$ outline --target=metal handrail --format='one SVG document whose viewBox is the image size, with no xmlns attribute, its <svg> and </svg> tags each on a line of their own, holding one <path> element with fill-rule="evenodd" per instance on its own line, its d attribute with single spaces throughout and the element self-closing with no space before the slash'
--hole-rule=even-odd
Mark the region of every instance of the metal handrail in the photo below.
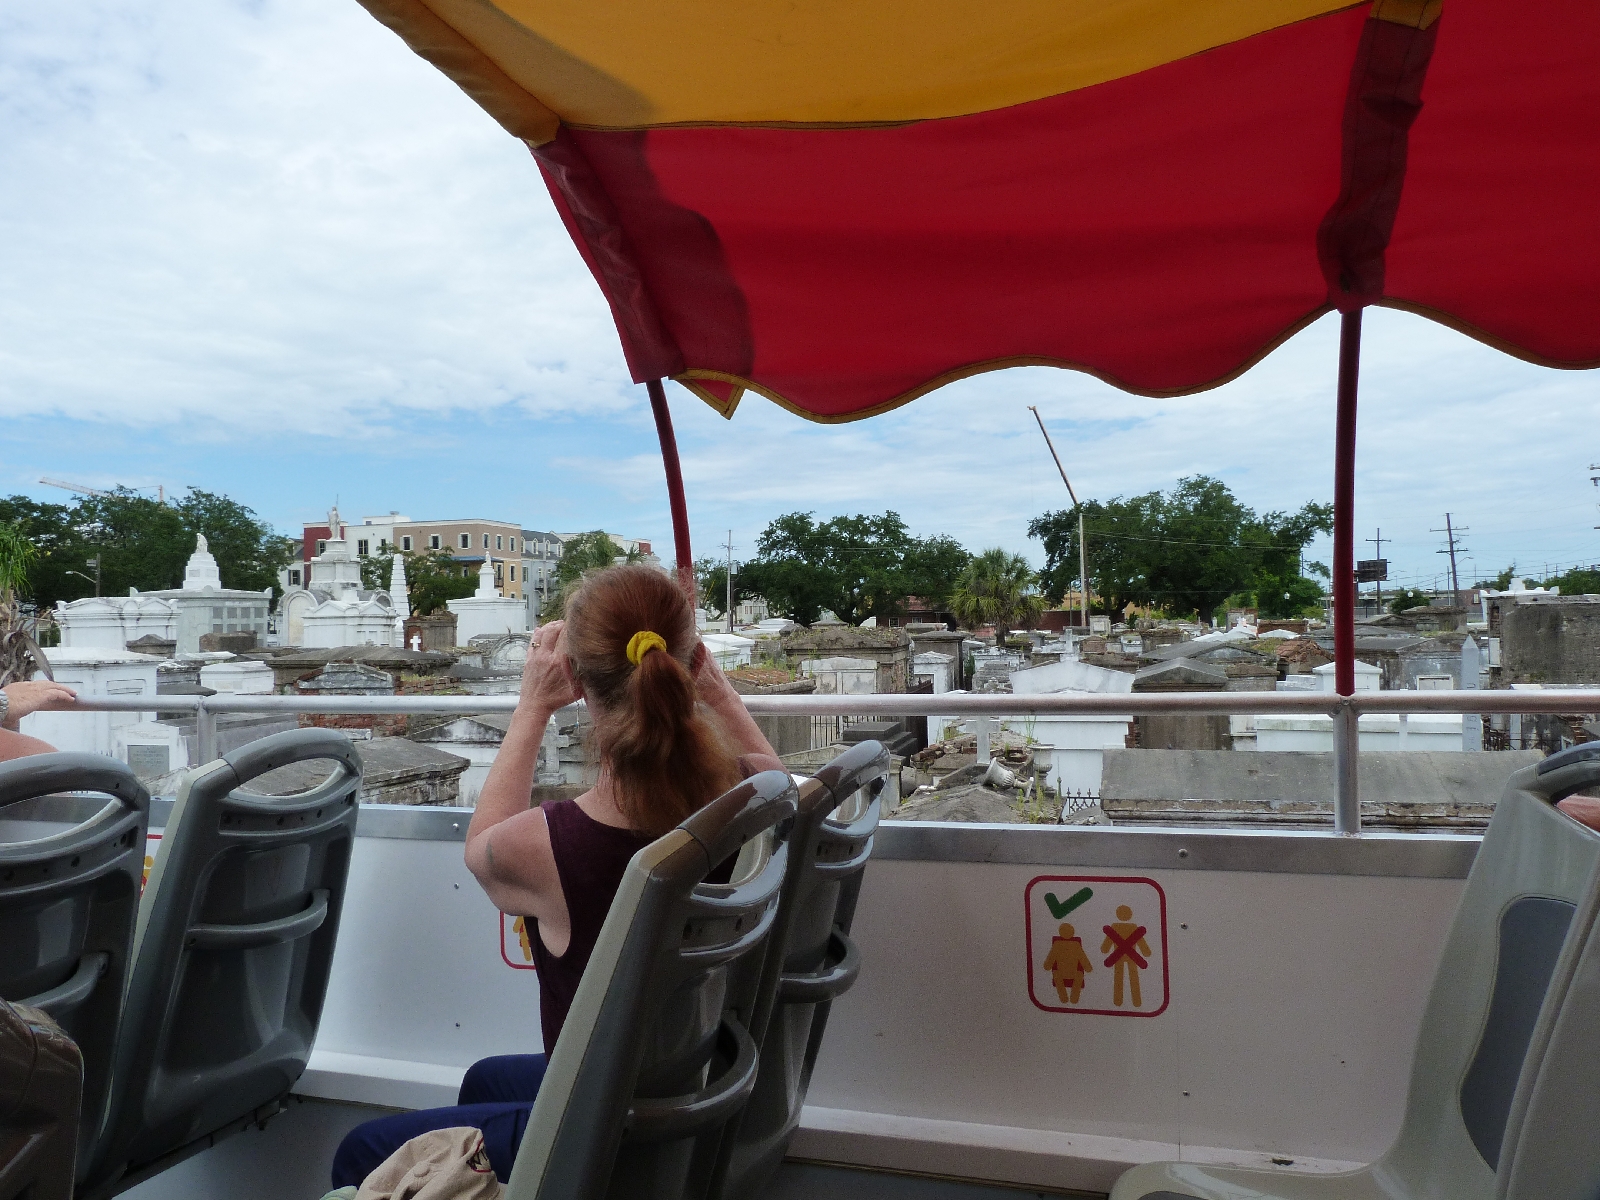
<svg viewBox="0 0 1600 1200">
<path fill-rule="evenodd" d="M 743 698 L 752 714 L 775 716 L 885 716 L 1003 717 L 1174 714 L 1201 715 L 1320 715 L 1334 718 L 1333 749 L 1335 771 L 1334 826 L 1338 833 L 1359 834 L 1359 717 L 1392 714 L 1531 714 L 1600 713 L 1600 689 L 1373 691 L 1347 696 L 1317 692 L 1217 692 L 1174 694 L 996 694 L 752 695 Z M 517 695 L 455 696 L 318 696 L 217 694 L 212 696 L 84 697 L 66 710 L 195 712 L 198 756 L 203 763 L 216 757 L 217 716 L 227 713 L 286 713 L 328 715 L 424 713 L 465 715 L 515 710 Z"/>
<path fill-rule="evenodd" d="M 1359 715 L 1427 713 L 1600 713 L 1600 689 L 1494 690 L 1446 691 L 1373 691 L 1346 697 L 1330 693 L 1226 692 L 1167 694 L 985 694 L 755 695 L 742 697 L 750 713 L 761 715 L 999 716 L 1141 714 L 1237 715 L 1314 714 L 1333 716 L 1349 710 Z M 63 711 L 168 711 L 226 713 L 285 712 L 314 714 L 511 712 L 519 703 L 516 695 L 392 696 L 338 696 L 238 695 L 220 694 L 212 696 L 84 697 Z"/>
</svg>

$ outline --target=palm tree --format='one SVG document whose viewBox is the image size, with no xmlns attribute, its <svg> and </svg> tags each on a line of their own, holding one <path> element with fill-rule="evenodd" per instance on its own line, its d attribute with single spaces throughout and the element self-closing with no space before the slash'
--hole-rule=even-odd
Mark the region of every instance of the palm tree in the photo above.
<svg viewBox="0 0 1600 1200">
<path fill-rule="evenodd" d="M 15 525 L 0 523 L 0 687 L 29 678 L 36 669 L 51 678 L 49 667 L 44 655 L 27 629 L 19 601 L 19 593 L 26 584 L 29 569 L 37 557 L 37 549 Z"/>
<path fill-rule="evenodd" d="M 992 624 L 1001 640 L 1009 628 L 1035 621 L 1044 608 L 1044 600 L 1034 589 L 1038 578 L 1023 557 L 995 547 L 974 558 L 959 578 L 951 598 L 951 610 L 958 619 L 970 628 Z"/>
</svg>

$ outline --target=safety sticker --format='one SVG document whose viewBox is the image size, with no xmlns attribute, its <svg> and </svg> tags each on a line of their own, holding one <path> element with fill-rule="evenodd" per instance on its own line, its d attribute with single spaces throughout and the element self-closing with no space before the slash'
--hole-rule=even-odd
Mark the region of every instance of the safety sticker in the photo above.
<svg viewBox="0 0 1600 1200">
<path fill-rule="evenodd" d="M 537 970 L 530 938 L 533 934 L 527 918 L 500 913 L 500 951 L 502 959 L 508 967 L 520 970 Z"/>
<path fill-rule="evenodd" d="M 1029 996 L 1038 1008 L 1052 1012 L 1151 1017 L 1165 1011 L 1169 998 L 1165 893 L 1157 882 L 1143 877 L 1072 876 L 1038 876 L 1025 888 L 1025 923 L 1028 953 Z"/>
</svg>

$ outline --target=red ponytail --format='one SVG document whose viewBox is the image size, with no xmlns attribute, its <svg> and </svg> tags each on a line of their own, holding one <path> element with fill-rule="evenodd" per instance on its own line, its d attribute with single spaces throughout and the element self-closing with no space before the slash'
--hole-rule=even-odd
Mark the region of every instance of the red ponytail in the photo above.
<svg viewBox="0 0 1600 1200">
<path fill-rule="evenodd" d="M 566 605 L 565 644 L 588 700 L 602 762 L 610 774 L 618 804 L 634 829 L 651 837 L 661 835 L 739 780 L 738 762 L 713 715 L 698 700 L 691 669 L 692 656 L 699 643 L 690 600 L 669 575 L 643 565 L 626 565 L 600 570 L 585 580 Z M 628 660 L 629 642 L 642 631 L 658 634 L 666 646 L 641 653 L 637 666 Z"/>
</svg>

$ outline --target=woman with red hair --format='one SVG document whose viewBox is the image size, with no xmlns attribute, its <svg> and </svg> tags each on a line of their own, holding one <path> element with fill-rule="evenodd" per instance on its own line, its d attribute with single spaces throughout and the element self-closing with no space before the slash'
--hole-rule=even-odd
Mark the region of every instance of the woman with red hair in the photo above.
<svg viewBox="0 0 1600 1200">
<path fill-rule="evenodd" d="M 507 1180 L 543 1073 L 628 862 L 640 849 L 748 775 L 784 766 L 697 635 L 692 604 L 673 578 L 653 568 L 627 564 L 590 575 L 566 604 L 567 619 L 539 629 L 525 667 L 520 702 L 480 796 L 467 833 L 466 864 L 500 910 L 527 918 L 538 973 L 544 1054 L 504 1056 L 479 1061 L 466 1073 L 456 1107 L 395 1115 L 366 1123 L 348 1135 L 334 1159 L 333 1187 L 356 1185 L 402 1143 L 429 1130 L 470 1125 L 483 1130 L 491 1164 L 502 1181 Z M 600 772 L 595 786 L 577 798 L 529 806 L 539 749 L 550 716 L 580 698 L 587 702 Z"/>
</svg>

